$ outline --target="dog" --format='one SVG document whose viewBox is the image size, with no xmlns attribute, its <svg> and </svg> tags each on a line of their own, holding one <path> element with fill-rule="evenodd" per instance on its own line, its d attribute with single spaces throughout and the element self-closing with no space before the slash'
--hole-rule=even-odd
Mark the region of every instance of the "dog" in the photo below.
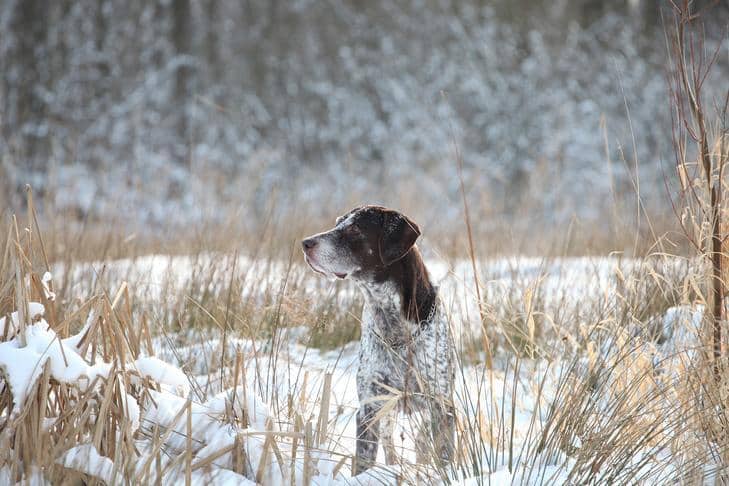
<svg viewBox="0 0 729 486">
<path fill-rule="evenodd" d="M 356 459 L 353 474 L 359 474 L 374 465 L 381 438 L 388 465 L 397 461 L 392 435 L 398 410 L 406 413 L 421 412 L 428 418 L 417 442 L 422 446 L 424 434 L 429 434 L 431 454 L 439 465 L 451 460 L 454 452 L 455 414 L 452 399 L 452 389 L 455 376 L 453 343 L 449 324 L 439 304 L 437 289 L 432 283 L 420 253 L 415 243 L 421 233 L 417 224 L 399 212 L 380 206 L 370 205 L 356 208 L 336 219 L 334 228 L 304 239 L 302 244 L 305 261 L 317 273 L 335 279 L 352 279 L 364 294 L 357 388 L 360 405 L 357 415 Z"/>
</svg>

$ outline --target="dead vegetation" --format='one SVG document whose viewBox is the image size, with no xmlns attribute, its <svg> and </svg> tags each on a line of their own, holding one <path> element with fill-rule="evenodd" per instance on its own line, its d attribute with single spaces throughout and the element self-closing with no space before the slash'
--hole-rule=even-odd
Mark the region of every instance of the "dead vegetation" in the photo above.
<svg viewBox="0 0 729 486">
<path fill-rule="evenodd" d="M 316 472 L 312 457 L 325 450 L 338 472 L 349 465 L 352 453 L 341 445 L 347 438 L 333 435 L 333 402 L 326 375 L 313 395 L 307 382 L 316 379 L 302 367 L 300 381 L 283 396 L 273 387 L 263 394 L 274 413 L 270 431 L 257 446 L 265 462 L 250 462 L 250 442 L 243 433 L 236 442 L 200 457 L 199 433 L 187 431 L 190 411 L 222 390 L 243 386 L 251 370 L 263 373 L 285 359 L 287 343 L 292 337 L 306 347 L 338 350 L 355 336 L 360 305 L 348 287 L 314 280 L 290 258 L 284 261 L 260 256 L 248 261 L 242 255 L 199 254 L 190 258 L 187 271 L 179 274 L 171 262 L 159 272 L 167 278 L 153 283 L 142 259 L 131 260 L 132 267 L 67 262 L 57 266 L 63 285 L 55 286 L 55 277 L 44 286 L 43 273 L 52 266 L 43 257 L 45 243 L 33 218 L 23 222 L 12 219 L 3 251 L 0 303 L 3 317 L 18 308 L 28 316 L 28 302 L 44 303 L 49 327 L 63 339 L 83 330 L 83 352 L 90 364 L 99 360 L 112 364 L 109 374 L 85 389 L 54 380 L 46 368 L 19 413 L 13 413 L 13 392 L 5 385 L 0 396 L 0 438 L 6 441 L 2 463 L 16 481 L 40 473 L 51 481 L 99 480 L 64 464 L 65 453 L 74 446 L 90 444 L 113 464 L 113 479 L 149 483 L 161 478 L 190 478 L 230 459 L 230 470 L 266 483 L 266 464 L 285 465 L 287 482 L 296 477 L 297 459 L 305 462 L 300 478 L 310 480 Z M 484 366 L 483 341 L 476 333 L 461 351 L 460 385 L 452 398 L 459 411 L 458 458 L 452 465 L 439 470 L 407 465 L 401 472 L 401 481 L 416 483 L 428 478 L 481 477 L 486 484 L 489 471 L 510 470 L 516 483 L 548 483 L 556 473 L 574 483 L 632 484 L 637 479 L 693 482 L 723 476 L 726 470 L 725 384 L 705 379 L 712 374 L 701 328 L 693 327 L 692 315 L 708 303 L 705 265 L 665 254 L 634 260 L 616 260 L 609 275 L 585 262 L 581 275 L 599 289 L 604 281 L 615 293 L 582 296 L 553 288 L 546 278 L 562 261 L 549 259 L 534 263 L 526 278 L 518 267 L 503 266 L 499 273 L 484 274 L 480 280 L 494 366 Z M 161 353 L 185 371 L 192 386 L 190 397 L 180 399 L 178 413 L 166 426 L 149 424 L 132 431 L 127 400 L 133 398 L 143 410 L 151 406 L 160 385 L 149 379 L 142 380 L 133 363 L 140 356 Z M 232 404 L 215 421 L 245 431 L 248 411 Z M 664 314 L 677 307 L 684 310 L 671 324 L 670 336 L 662 343 L 644 329 L 652 325 L 664 332 Z M 210 349 L 191 358 L 182 348 L 211 339 Z M 473 317 L 451 308 L 455 326 L 466 327 Z M 575 275 L 561 273 L 554 281 L 569 282 Z M 200 376 L 208 376 L 205 387 L 198 386 Z M 425 443 L 420 448 L 436 450 L 438 445 Z"/>
<path fill-rule="evenodd" d="M 262 228 L 256 241 L 223 231 L 171 245 L 107 229 L 78 226 L 66 231 L 63 219 L 45 214 L 52 227 L 49 238 L 41 230 L 30 191 L 25 217 L 7 217 L 0 262 L 0 316 L 6 319 L 0 346 L 17 340 L 21 349 L 31 326 L 42 321 L 57 337 L 50 347 L 76 336 L 75 348 L 88 365 L 106 363 L 109 369 L 83 386 L 58 379 L 47 360 L 19 409 L 5 369 L 0 388 L 0 478 L 13 482 L 41 477 L 56 483 L 190 483 L 218 467 L 264 484 L 281 477 L 289 484 L 309 484 L 317 472 L 316 459 L 325 454 L 334 475 L 348 469 L 353 453 L 344 444 L 353 439 L 334 432 L 337 421 L 347 412 L 332 392 L 332 369 L 313 374 L 302 365 L 286 361 L 290 343 L 312 351 L 343 351 L 357 336 L 361 303 L 348 286 L 315 280 L 297 259 L 295 236 L 303 227 L 282 229 L 283 223 Z M 613 257 L 608 271 L 585 260 L 578 282 L 573 274 L 553 275 L 566 265 L 564 259 L 544 258 L 525 273 L 524 262 L 488 267 L 489 248 L 476 246 L 483 234 L 449 236 L 459 241 L 450 257 L 468 255 L 471 261 L 450 262 L 474 269 L 469 279 L 459 280 L 466 303 L 447 303 L 453 326 L 460 329 L 458 384 L 452 398 L 458 411 L 457 460 L 439 469 L 402 463 L 397 480 L 407 483 L 472 478 L 485 485 L 506 471 L 514 484 L 550 484 L 558 478 L 570 484 L 726 483 L 729 477 L 729 429 L 724 287 L 727 271 L 724 250 L 724 165 L 727 161 L 726 101 L 716 122 L 708 123 L 697 100 L 706 66 L 694 70 L 679 63 L 676 90 L 678 170 L 681 188 L 680 222 L 700 258 L 671 255 L 659 244 L 638 258 Z M 183 370 L 191 392 L 176 399 L 174 413 L 164 422 L 144 421 L 165 387 L 138 369 L 137 359 L 157 355 Z M 232 398 L 204 423 L 205 427 L 231 426 L 233 442 L 206 452 L 203 429 L 192 417 L 221 392 Z M 69 449 L 88 444 L 110 465 L 107 472 L 85 470 L 68 456 Z M 263 429 L 250 432 L 255 413 L 239 395 L 254 388 L 272 409 Z M 295 379 L 282 394 L 271 372 L 289 366 Z M 160 260 L 145 259 L 148 252 L 185 255 L 183 260 L 170 258 L 165 268 L 150 268 Z M 691 59 L 691 42 L 679 35 L 675 59 Z M 31 312 L 33 301 L 45 306 L 44 322 Z M 415 442 L 426 455 L 438 449 L 438 443 Z M 581 241 L 568 234 L 553 253 Z M 246 255 L 231 250 L 231 241 L 245 241 Z M 694 21 L 679 6 L 678 27 Z M 132 400 L 142 410 L 142 424 L 135 426 Z M 414 427 L 401 433 L 416 440 Z M 593 292 L 575 292 L 580 284 Z"/>
</svg>

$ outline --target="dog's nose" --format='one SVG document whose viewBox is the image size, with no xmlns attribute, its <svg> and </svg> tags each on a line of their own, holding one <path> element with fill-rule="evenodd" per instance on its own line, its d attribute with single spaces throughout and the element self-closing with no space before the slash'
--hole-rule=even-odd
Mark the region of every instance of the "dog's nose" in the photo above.
<svg viewBox="0 0 729 486">
<path fill-rule="evenodd" d="M 313 238 L 303 239 L 302 244 L 304 250 L 312 249 L 313 248 L 317 245 L 317 241 Z"/>
</svg>

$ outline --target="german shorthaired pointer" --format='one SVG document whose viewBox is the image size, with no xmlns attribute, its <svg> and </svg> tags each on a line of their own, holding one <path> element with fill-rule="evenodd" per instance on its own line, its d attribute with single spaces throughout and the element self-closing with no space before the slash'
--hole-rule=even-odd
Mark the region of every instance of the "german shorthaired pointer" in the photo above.
<svg viewBox="0 0 729 486">
<path fill-rule="evenodd" d="M 438 463 L 451 460 L 454 450 L 455 415 L 452 400 L 454 373 L 454 354 L 449 324 L 438 303 L 437 288 L 432 284 L 415 242 L 420 235 L 419 226 L 399 212 L 378 206 L 364 206 L 353 210 L 337 219 L 333 229 L 310 237 L 302 241 L 305 260 L 315 272 L 333 278 L 350 278 L 358 284 L 365 298 L 361 323 L 362 327 L 357 384 L 360 406 L 357 416 L 357 443 L 354 475 L 360 473 L 374 464 L 381 435 L 388 465 L 396 461 L 392 436 L 396 415 L 400 409 L 409 414 L 415 411 L 424 412 L 429 419 L 418 444 L 418 448 L 432 450 Z"/>
</svg>

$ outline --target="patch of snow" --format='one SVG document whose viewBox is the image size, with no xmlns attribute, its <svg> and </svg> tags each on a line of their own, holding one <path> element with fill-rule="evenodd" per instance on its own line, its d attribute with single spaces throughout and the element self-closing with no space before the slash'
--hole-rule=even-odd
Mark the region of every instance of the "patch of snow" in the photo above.
<svg viewBox="0 0 729 486">
<path fill-rule="evenodd" d="M 0 343 L 0 367 L 13 395 L 13 409 L 14 413 L 19 412 L 23 405 L 26 398 L 32 387 L 42 372 L 45 360 L 41 354 L 35 352 L 31 349 L 22 349 L 18 347 L 18 343 L 14 341 Z"/>
<path fill-rule="evenodd" d="M 114 484 L 113 480 L 115 476 L 114 467 L 112 460 L 99 454 L 93 444 L 82 444 L 71 448 L 62 455 L 56 462 L 66 468 L 90 475 L 103 481 L 107 484 Z"/>
<path fill-rule="evenodd" d="M 136 432 L 140 425 L 140 418 L 141 414 L 139 405 L 136 399 L 132 395 L 125 393 L 122 401 L 122 405 L 125 417 L 127 418 L 131 425 L 131 433 Z"/>
<path fill-rule="evenodd" d="M 41 318 L 37 323 L 26 326 L 24 336 L 25 346 L 21 345 L 21 337 L 17 336 L 6 342 L 0 343 L 0 366 L 13 394 L 13 411 L 18 412 L 22 407 L 25 399 L 42 372 L 45 364 L 49 363 L 51 377 L 62 383 L 77 384 L 83 389 L 99 376 L 108 376 L 109 364 L 101 363 L 91 366 L 71 347 L 61 340 L 49 327 L 46 321 Z M 44 309 L 42 305 L 37 303 L 30 303 L 29 307 L 33 316 L 43 315 Z"/>
<path fill-rule="evenodd" d="M 6 317 L 0 317 L 0 335 L 4 335 L 11 336 L 18 331 L 20 324 L 20 311 L 15 311 L 10 314 L 10 324 L 6 330 Z M 43 316 L 45 312 L 45 308 L 42 304 L 34 302 L 29 302 L 28 305 L 29 318 L 26 318 L 26 324 L 30 323 L 39 316 Z"/>
<path fill-rule="evenodd" d="M 42 276 L 41 281 L 45 297 L 50 301 L 54 301 L 56 297 L 56 293 L 50 290 L 50 284 L 52 280 L 53 276 L 50 272 L 46 271 Z"/>
<path fill-rule="evenodd" d="M 190 391 L 190 385 L 187 376 L 179 369 L 155 357 L 141 357 L 136 360 L 134 365 L 143 377 L 147 377 L 161 384 L 169 387 L 177 394 L 183 396 L 189 395 Z"/>
</svg>

